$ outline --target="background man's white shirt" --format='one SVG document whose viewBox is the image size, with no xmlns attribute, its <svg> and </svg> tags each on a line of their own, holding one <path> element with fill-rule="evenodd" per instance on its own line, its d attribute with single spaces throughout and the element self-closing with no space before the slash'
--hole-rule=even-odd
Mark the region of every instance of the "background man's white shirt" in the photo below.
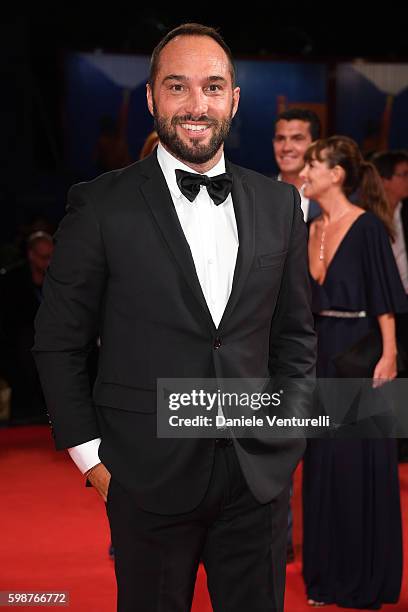
<svg viewBox="0 0 408 612">
<path fill-rule="evenodd" d="M 408 295 L 408 254 L 407 247 L 405 240 L 401 214 L 402 202 L 399 202 L 395 209 L 393 218 L 395 234 L 395 240 L 391 243 L 393 252 L 405 291 Z"/>
<path fill-rule="evenodd" d="M 303 186 L 297 191 L 299 191 L 301 202 L 301 208 L 303 213 L 304 221 L 307 222 L 308 218 L 310 204 L 310 200 L 304 196 L 303 191 Z M 283 181 L 280 173 L 277 177 L 278 182 L 279 181 Z"/>
</svg>

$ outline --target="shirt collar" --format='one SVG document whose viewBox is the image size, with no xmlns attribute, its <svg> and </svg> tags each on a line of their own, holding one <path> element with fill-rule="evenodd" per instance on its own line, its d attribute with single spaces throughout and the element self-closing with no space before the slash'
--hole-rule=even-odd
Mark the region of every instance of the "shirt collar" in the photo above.
<svg viewBox="0 0 408 612">
<path fill-rule="evenodd" d="M 395 221 L 399 215 L 401 211 L 402 207 L 402 201 L 399 201 L 394 210 L 394 214 L 393 216 Z"/>
<path fill-rule="evenodd" d="M 301 199 L 306 202 L 309 201 L 309 198 L 305 197 L 303 191 L 304 193 L 304 185 L 302 185 L 300 189 L 298 189 Z M 282 177 L 280 173 L 279 173 L 277 177 L 277 181 L 282 181 Z"/>
<path fill-rule="evenodd" d="M 193 173 L 198 173 L 194 170 L 173 156 L 164 148 L 159 141 L 157 148 L 157 158 L 166 180 L 168 187 L 173 195 L 178 198 L 182 197 L 182 194 L 177 184 L 175 170 L 178 169 Z M 218 163 L 208 171 L 205 174 L 210 177 L 216 176 L 225 172 L 225 163 L 224 152 L 222 155 Z"/>
</svg>

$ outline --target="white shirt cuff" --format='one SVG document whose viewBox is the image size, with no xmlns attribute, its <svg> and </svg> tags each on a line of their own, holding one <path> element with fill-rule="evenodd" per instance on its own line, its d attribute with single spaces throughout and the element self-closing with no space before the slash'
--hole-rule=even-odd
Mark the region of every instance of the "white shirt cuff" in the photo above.
<svg viewBox="0 0 408 612">
<path fill-rule="evenodd" d="M 99 446 L 101 442 L 101 438 L 97 438 L 68 449 L 68 451 L 72 459 L 83 474 L 90 469 L 101 462 L 98 453 Z"/>
</svg>

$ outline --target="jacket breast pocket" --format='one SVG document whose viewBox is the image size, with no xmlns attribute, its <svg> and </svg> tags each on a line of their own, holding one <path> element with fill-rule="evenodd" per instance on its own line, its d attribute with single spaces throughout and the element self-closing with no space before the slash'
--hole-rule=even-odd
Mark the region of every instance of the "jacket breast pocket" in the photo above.
<svg viewBox="0 0 408 612">
<path fill-rule="evenodd" d="M 257 267 L 262 269 L 263 268 L 269 268 L 278 267 L 283 265 L 287 252 L 286 250 L 278 253 L 269 253 L 258 255 L 257 260 Z"/>
</svg>

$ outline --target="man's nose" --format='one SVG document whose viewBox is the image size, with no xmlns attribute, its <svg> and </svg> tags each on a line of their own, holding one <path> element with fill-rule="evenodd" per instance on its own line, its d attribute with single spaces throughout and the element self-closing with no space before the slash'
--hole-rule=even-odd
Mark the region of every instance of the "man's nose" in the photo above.
<svg viewBox="0 0 408 612">
<path fill-rule="evenodd" d="M 188 98 L 185 109 L 187 113 L 192 115 L 195 119 L 203 115 L 207 114 L 208 108 L 208 101 L 207 97 L 201 89 L 198 90 L 192 89 Z"/>
</svg>

